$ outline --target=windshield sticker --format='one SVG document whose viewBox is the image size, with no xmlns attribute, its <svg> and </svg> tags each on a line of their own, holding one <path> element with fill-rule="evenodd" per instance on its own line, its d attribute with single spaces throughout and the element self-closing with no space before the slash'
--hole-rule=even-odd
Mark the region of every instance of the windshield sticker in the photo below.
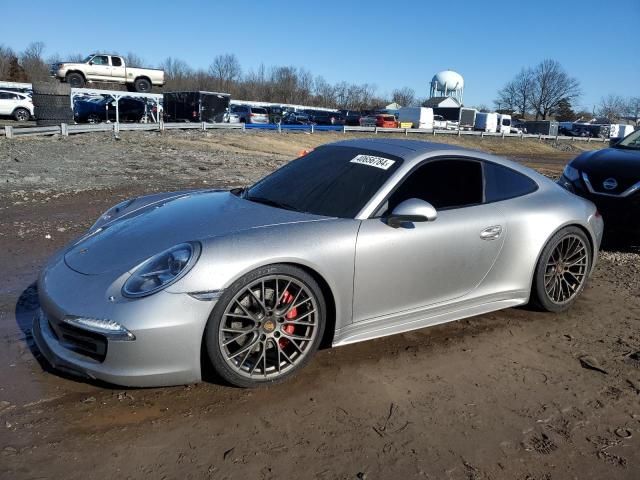
<svg viewBox="0 0 640 480">
<path fill-rule="evenodd" d="M 395 161 L 381 157 L 374 156 L 368 155 L 358 155 L 349 162 L 354 163 L 371 166 L 379 169 L 386 170 L 390 168 L 395 162 Z"/>
</svg>

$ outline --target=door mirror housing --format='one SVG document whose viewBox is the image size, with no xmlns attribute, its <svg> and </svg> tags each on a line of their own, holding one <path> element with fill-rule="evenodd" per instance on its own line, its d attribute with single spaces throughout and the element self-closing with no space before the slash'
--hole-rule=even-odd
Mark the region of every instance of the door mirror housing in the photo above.
<svg viewBox="0 0 640 480">
<path fill-rule="evenodd" d="M 431 204 L 423 200 L 412 198 L 402 202 L 395 207 L 392 212 L 387 218 L 388 225 L 397 228 L 406 222 L 425 222 L 437 220 L 437 211 Z"/>
<path fill-rule="evenodd" d="M 613 137 L 615 138 L 610 138 L 609 142 L 609 146 L 612 147 L 619 143 L 622 139 L 622 137 Z"/>
</svg>

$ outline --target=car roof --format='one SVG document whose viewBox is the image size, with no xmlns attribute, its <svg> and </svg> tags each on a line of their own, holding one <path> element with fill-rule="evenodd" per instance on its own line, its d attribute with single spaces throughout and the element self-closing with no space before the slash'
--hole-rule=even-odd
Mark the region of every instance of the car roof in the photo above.
<svg viewBox="0 0 640 480">
<path fill-rule="evenodd" d="M 436 157 L 442 155 L 451 155 L 476 158 L 477 159 L 486 160 L 506 166 L 534 178 L 539 179 L 540 175 L 535 171 L 516 162 L 480 151 L 447 144 L 417 140 L 384 138 L 372 139 L 361 138 L 346 140 L 328 144 L 332 146 L 341 146 L 373 150 L 385 154 L 393 155 L 402 158 L 404 162 L 403 170 L 409 169 L 429 157 Z"/>
<path fill-rule="evenodd" d="M 426 155 L 432 152 L 444 150 L 465 150 L 452 145 L 416 140 L 383 138 L 385 139 L 356 139 L 340 141 L 330 145 L 369 149 L 397 156 L 406 160 L 411 160 L 418 157 L 422 158 Z"/>
</svg>

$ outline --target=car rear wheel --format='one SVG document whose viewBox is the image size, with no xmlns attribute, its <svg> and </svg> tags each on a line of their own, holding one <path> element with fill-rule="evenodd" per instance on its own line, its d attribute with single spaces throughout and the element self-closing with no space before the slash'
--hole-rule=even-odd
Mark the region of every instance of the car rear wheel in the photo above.
<svg viewBox="0 0 640 480">
<path fill-rule="evenodd" d="M 318 348 L 324 333 L 325 319 L 325 302 L 317 282 L 303 270 L 289 265 L 273 265 L 255 270 L 242 277 L 226 290 L 215 306 L 206 329 L 205 340 L 209 358 L 215 370 L 223 379 L 236 386 L 251 387 L 283 381 L 305 366 Z"/>
<path fill-rule="evenodd" d="M 568 227 L 561 230 L 550 239 L 539 258 L 535 274 L 533 289 L 533 300 L 536 305 L 546 311 L 557 312 L 563 311 L 569 308 L 583 290 L 591 268 L 592 254 L 589 240 L 583 231 L 576 227 Z"/>
<path fill-rule="evenodd" d="M 134 83 L 135 91 L 141 93 L 147 93 L 151 91 L 151 84 L 148 79 L 142 78 L 137 78 Z"/>
<path fill-rule="evenodd" d="M 23 108 L 17 108 L 13 113 L 14 118 L 15 120 L 20 122 L 24 122 L 28 121 L 30 117 L 30 113 L 27 109 Z"/>
</svg>

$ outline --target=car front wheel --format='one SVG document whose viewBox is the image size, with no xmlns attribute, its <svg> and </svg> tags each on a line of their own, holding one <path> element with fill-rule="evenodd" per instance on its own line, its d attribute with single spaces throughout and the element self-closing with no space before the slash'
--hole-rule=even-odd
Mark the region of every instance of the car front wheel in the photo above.
<svg viewBox="0 0 640 480">
<path fill-rule="evenodd" d="M 307 364 L 320 345 L 324 333 L 325 319 L 325 302 L 320 288 L 315 280 L 303 270 L 289 265 L 273 265 L 255 270 L 243 276 L 224 292 L 214 308 L 206 328 L 205 341 L 209 358 L 215 370 L 223 379 L 236 386 L 251 387 L 283 381 L 294 374 Z"/>
<path fill-rule="evenodd" d="M 539 258 L 535 273 L 532 296 L 535 304 L 543 310 L 554 312 L 564 311 L 570 307 L 584 288 L 591 269 L 592 255 L 590 243 L 585 233 L 579 227 L 567 227 L 556 233 L 548 242 Z"/>
</svg>

